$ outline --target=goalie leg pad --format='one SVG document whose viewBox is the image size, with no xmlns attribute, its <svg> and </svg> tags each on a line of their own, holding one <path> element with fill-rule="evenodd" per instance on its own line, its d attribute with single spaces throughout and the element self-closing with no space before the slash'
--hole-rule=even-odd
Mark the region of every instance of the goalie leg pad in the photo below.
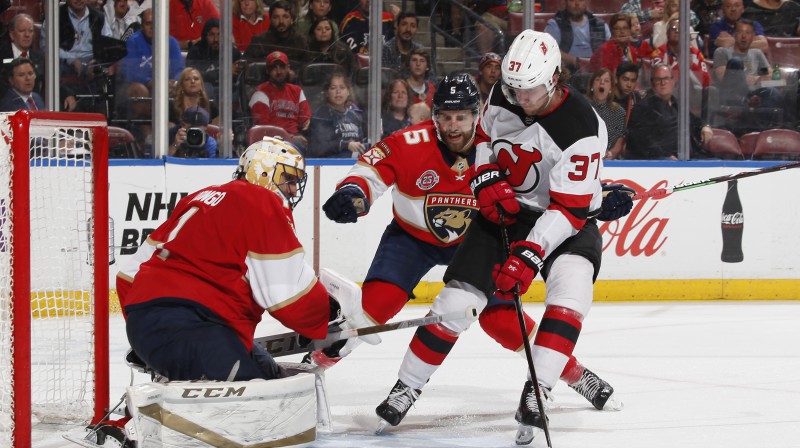
<svg viewBox="0 0 800 448">
<path fill-rule="evenodd" d="M 136 439 L 138 446 L 173 446 L 190 447 L 263 445 L 289 447 L 305 447 L 316 439 L 317 403 L 315 388 L 315 375 L 311 373 L 299 373 L 290 377 L 267 381 L 259 380 L 243 382 L 192 382 L 150 383 L 129 387 L 127 391 L 127 404 L 132 416 L 128 425 L 133 425 L 128 434 Z"/>
<path fill-rule="evenodd" d="M 324 268 L 320 269 L 319 280 L 323 284 L 330 295 L 339 303 L 343 315 L 345 319 L 341 326 L 342 329 L 350 329 L 361 328 L 374 325 L 375 323 L 368 319 L 362 307 L 362 294 L 361 289 L 356 283 L 329 269 Z M 377 334 L 360 336 L 360 339 L 372 345 L 376 345 L 380 343 L 381 339 Z"/>
</svg>

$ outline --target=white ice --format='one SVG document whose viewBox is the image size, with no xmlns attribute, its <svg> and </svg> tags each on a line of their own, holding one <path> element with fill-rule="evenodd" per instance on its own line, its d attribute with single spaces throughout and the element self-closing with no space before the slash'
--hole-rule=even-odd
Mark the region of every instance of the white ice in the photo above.
<svg viewBox="0 0 800 448">
<path fill-rule="evenodd" d="M 600 412 L 562 383 L 554 389 L 555 402 L 550 413 L 550 429 L 553 447 L 664 448 L 800 448 L 800 302 L 764 302 L 598 303 L 587 318 L 575 353 L 580 361 L 613 385 L 626 407 L 621 412 Z M 313 447 L 386 447 L 390 448 L 513 447 L 516 428 L 514 417 L 527 367 L 522 357 L 505 350 L 484 334 L 477 323 L 460 338 L 447 360 L 426 386 L 419 401 L 399 426 L 389 428 L 381 437 L 373 434 L 377 421 L 374 410 L 390 391 L 414 330 L 402 330 L 382 334 L 383 343 L 377 346 L 361 345 L 353 354 L 327 372 L 327 390 L 333 416 L 333 433 L 320 433 Z M 111 323 L 112 401 L 117 401 L 130 381 L 130 374 L 122 359 L 127 346 L 122 318 L 114 316 Z M 60 437 L 64 432 L 80 432 L 80 427 L 54 427 L 39 425 L 34 432 L 34 448 L 50 448 L 72 446 Z M 413 306 L 403 310 L 395 319 L 406 319 L 426 314 L 428 307 Z M 257 335 L 283 331 L 268 316 Z M 537 320 L 543 312 L 542 305 L 525 305 L 527 312 Z M 534 440 L 533 447 L 546 447 L 543 436 Z M 146 382 L 148 378 L 138 373 L 135 382 Z M 297 361 L 297 357 L 282 358 Z"/>
</svg>

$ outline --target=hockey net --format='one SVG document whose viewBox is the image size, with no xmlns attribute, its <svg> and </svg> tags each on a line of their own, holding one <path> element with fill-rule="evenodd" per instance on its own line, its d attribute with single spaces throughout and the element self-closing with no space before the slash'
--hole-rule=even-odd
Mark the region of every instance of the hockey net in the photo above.
<svg viewBox="0 0 800 448">
<path fill-rule="evenodd" d="M 108 278 L 109 248 L 107 154 L 108 139 L 105 117 L 93 114 L 76 114 L 40 111 L 20 111 L 14 114 L 0 114 L 0 446 L 18 448 L 30 447 L 32 427 L 40 423 L 88 423 L 101 417 L 108 405 Z"/>
</svg>

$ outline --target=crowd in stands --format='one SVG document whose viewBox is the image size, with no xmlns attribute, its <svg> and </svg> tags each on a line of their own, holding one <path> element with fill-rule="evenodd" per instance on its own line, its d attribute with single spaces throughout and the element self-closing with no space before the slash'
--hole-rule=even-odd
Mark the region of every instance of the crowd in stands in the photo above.
<svg viewBox="0 0 800 448">
<path fill-rule="evenodd" d="M 230 76 L 232 86 L 235 149 L 247 147 L 247 130 L 254 126 L 276 126 L 308 157 L 356 157 L 369 148 L 366 105 L 368 82 L 370 0 L 232 0 L 233 24 L 232 67 L 221 67 L 219 0 L 169 0 L 169 154 L 182 157 L 217 157 L 219 120 L 220 80 Z M 548 0 L 537 2 L 536 28 L 552 35 L 561 47 L 563 69 L 569 74 L 574 94 L 584 94 L 607 124 L 609 135 L 606 159 L 672 159 L 678 157 L 678 101 L 676 96 L 681 42 L 680 0 Z M 0 111 L 45 108 L 45 54 L 48 31 L 58 33 L 60 110 L 103 112 L 111 125 L 126 128 L 152 155 L 153 55 L 154 13 L 151 0 L 65 0 L 59 8 L 59 31 L 48 30 L 41 1 L 0 1 L 5 28 L 0 32 L 0 53 L 4 68 L 0 81 Z M 770 42 L 782 38 L 800 39 L 800 0 L 691 0 L 689 22 L 692 158 L 712 156 L 705 147 L 713 128 L 724 128 L 738 135 L 770 128 L 798 129 L 798 74 L 800 54 L 792 61 L 781 59 Z M 432 59 L 429 41 L 418 39 L 420 13 L 440 21 L 447 31 L 444 47 L 464 47 L 464 71 L 474 76 L 484 102 L 499 78 L 505 45 L 513 39 L 514 2 L 485 0 L 444 4 L 445 11 L 430 11 L 427 2 L 417 2 L 406 11 L 388 3 L 381 12 L 382 105 L 381 132 L 382 138 L 430 117 L 434 86 L 443 74 Z"/>
</svg>

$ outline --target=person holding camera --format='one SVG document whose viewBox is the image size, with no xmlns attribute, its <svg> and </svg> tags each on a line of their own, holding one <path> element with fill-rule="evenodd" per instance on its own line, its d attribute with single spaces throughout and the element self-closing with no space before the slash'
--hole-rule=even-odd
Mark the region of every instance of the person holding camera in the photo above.
<svg viewBox="0 0 800 448">
<path fill-rule="evenodd" d="M 207 128 L 210 118 L 208 111 L 200 107 L 195 107 L 187 110 L 184 114 L 180 124 L 170 130 L 171 140 L 172 142 L 168 149 L 168 155 L 177 157 L 192 158 L 213 158 L 217 157 L 217 141 L 207 133 Z"/>
</svg>

